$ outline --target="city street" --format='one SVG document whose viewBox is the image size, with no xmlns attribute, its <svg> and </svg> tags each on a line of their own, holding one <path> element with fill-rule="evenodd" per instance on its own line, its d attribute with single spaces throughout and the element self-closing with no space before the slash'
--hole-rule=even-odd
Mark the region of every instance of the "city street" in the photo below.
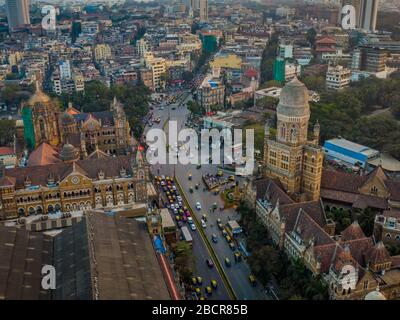
<svg viewBox="0 0 400 320">
<path fill-rule="evenodd" d="M 224 226 L 228 220 L 235 219 L 240 219 L 234 209 L 226 209 L 222 211 L 218 209 L 214 212 L 210 214 L 210 209 L 213 203 L 217 203 L 218 208 L 224 204 L 220 196 L 207 191 L 202 191 L 205 186 L 202 180 L 202 175 L 207 173 L 216 174 L 217 170 L 217 166 L 204 163 L 200 169 L 196 169 L 196 165 L 156 165 L 152 166 L 152 170 L 155 175 L 162 174 L 171 176 L 175 176 L 183 190 L 184 196 L 195 211 L 196 216 L 200 222 L 202 214 L 206 213 L 208 217 L 207 226 L 204 231 L 216 254 L 221 265 L 229 280 L 237 298 L 241 300 L 248 299 L 268 299 L 259 283 L 255 288 L 251 285 L 248 278 L 251 273 L 250 269 L 245 261 L 239 262 L 235 262 L 233 253 L 217 226 L 216 220 L 220 218 Z M 198 230 L 191 233 L 194 239 L 193 248 L 199 275 L 206 279 L 203 273 L 208 273 L 208 279 L 216 276 L 209 273 L 218 273 L 214 267 L 211 271 L 206 265 L 205 261 L 209 256 L 207 248 L 201 238 Z M 185 106 L 181 108 L 174 104 L 164 108 L 164 110 L 155 110 L 153 117 L 160 117 L 161 121 L 158 125 L 154 124 L 153 128 L 164 128 L 168 131 L 168 125 L 164 126 L 165 121 L 168 119 L 178 121 L 178 130 L 185 124 L 186 118 L 189 113 Z M 188 189 L 198 183 L 200 184 L 200 188 L 191 194 Z M 232 264 L 229 268 L 224 263 L 225 258 L 229 258 Z M 217 235 L 218 239 L 217 244 L 211 241 L 212 234 Z M 195 206 L 196 202 L 200 202 L 202 209 L 196 211 Z M 192 173 L 192 179 L 190 182 L 187 175 Z M 219 279 L 219 275 L 217 281 L 222 284 Z"/>
</svg>

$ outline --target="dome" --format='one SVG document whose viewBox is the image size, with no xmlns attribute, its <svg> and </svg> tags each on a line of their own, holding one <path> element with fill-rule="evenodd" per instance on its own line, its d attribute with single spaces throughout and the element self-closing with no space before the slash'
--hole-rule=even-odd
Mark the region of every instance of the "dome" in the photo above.
<svg viewBox="0 0 400 320">
<path fill-rule="evenodd" d="M 277 107 L 277 116 L 282 115 L 290 117 L 297 117 L 308 116 L 310 115 L 309 100 L 309 96 L 307 87 L 301 82 L 296 78 L 291 81 L 285 85 L 280 94 L 279 103 Z"/>
<path fill-rule="evenodd" d="M 64 144 L 60 153 L 61 159 L 64 161 L 71 161 L 77 159 L 77 153 L 76 149 L 73 145 L 66 143 L 68 144 Z"/>
<path fill-rule="evenodd" d="M 378 286 L 377 289 L 373 291 L 372 291 L 365 296 L 364 300 L 387 300 L 385 296 L 380 292 Z"/>
<path fill-rule="evenodd" d="M 70 114 L 66 112 L 64 112 L 61 118 L 63 126 L 64 125 L 66 125 L 74 123 L 74 117 Z"/>
</svg>

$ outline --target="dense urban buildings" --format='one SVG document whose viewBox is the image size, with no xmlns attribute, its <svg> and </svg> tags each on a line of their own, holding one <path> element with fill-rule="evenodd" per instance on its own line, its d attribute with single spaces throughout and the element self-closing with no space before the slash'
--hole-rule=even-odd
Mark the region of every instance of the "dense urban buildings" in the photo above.
<svg viewBox="0 0 400 320">
<path fill-rule="evenodd" d="M 51 1 L 57 13 L 55 30 L 43 28 L 42 1 L 6 0 L 0 7 L 0 299 L 89 300 L 400 300 L 400 59 L 399 4 L 391 0 L 217 1 L 198 0 L 132 1 Z M 355 11 L 355 28 L 344 29 L 342 7 L 352 5 Z M 43 283 L 43 266 L 56 268 L 56 287 L 50 290 Z M 182 140 L 183 132 L 196 138 L 211 129 L 220 134 L 198 144 Z M 168 142 L 161 151 L 159 147 L 165 137 Z M 179 139 L 173 142 L 175 128 Z"/>
</svg>

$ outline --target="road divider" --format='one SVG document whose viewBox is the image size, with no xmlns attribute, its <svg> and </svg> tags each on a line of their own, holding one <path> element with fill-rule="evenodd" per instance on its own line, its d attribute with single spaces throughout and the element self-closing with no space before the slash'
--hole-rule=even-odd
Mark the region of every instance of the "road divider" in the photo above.
<svg viewBox="0 0 400 320">
<path fill-rule="evenodd" d="M 186 196 L 184 191 L 181 186 L 177 177 L 174 177 L 177 186 L 179 190 L 182 197 L 183 201 L 189 209 L 197 228 L 200 233 L 201 237 L 206 245 L 213 261 L 220 274 L 229 295 L 232 300 L 237 300 L 237 297 L 229 280 L 216 254 L 200 223 L 195 213 Z"/>
</svg>

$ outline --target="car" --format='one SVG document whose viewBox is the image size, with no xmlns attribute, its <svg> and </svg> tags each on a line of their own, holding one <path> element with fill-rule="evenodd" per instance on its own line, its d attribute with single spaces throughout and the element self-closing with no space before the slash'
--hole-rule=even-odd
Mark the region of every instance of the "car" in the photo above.
<svg viewBox="0 0 400 320">
<path fill-rule="evenodd" d="M 217 175 L 218 177 L 222 177 L 223 175 L 223 171 L 222 170 L 218 170 Z"/>
<path fill-rule="evenodd" d="M 193 232 L 194 230 L 195 232 L 196 228 L 195 224 L 192 223 L 191 225 L 190 223 L 190 227 Z"/>
<path fill-rule="evenodd" d="M 193 285 L 197 285 L 197 278 L 196 277 L 192 277 L 192 283 Z"/>
<path fill-rule="evenodd" d="M 206 300 L 204 296 L 202 295 L 200 295 L 199 300 Z"/>
<path fill-rule="evenodd" d="M 187 220 L 187 219 L 186 215 L 183 215 L 182 218 L 183 222 L 186 222 Z"/>
<path fill-rule="evenodd" d="M 217 203 L 213 203 L 213 204 L 212 208 L 215 209 L 217 209 L 218 206 Z"/>
<path fill-rule="evenodd" d="M 198 190 L 199 188 L 199 184 L 198 182 L 195 186 L 195 189 Z"/>
<path fill-rule="evenodd" d="M 202 279 L 199 275 L 197 278 L 197 282 L 200 286 L 202 283 Z"/>
<path fill-rule="evenodd" d="M 182 201 L 182 197 L 178 195 L 177 198 L 177 199 L 180 203 Z"/>
<path fill-rule="evenodd" d="M 178 228 L 182 228 L 183 225 L 181 221 L 178 221 L 177 224 Z"/>
<path fill-rule="evenodd" d="M 255 276 L 251 274 L 250 276 L 249 274 L 249 280 L 252 285 L 252 286 L 256 286 L 257 284 L 257 282 Z"/>
<path fill-rule="evenodd" d="M 178 214 L 178 210 L 175 208 L 174 207 L 173 211 L 176 216 Z"/>
<path fill-rule="evenodd" d="M 182 218 L 178 215 L 175 216 L 176 220 L 176 221 L 180 221 L 181 219 Z"/>
<path fill-rule="evenodd" d="M 215 290 L 217 287 L 217 281 L 213 279 L 212 279 L 210 283 L 211 283 L 211 285 Z"/>
<path fill-rule="evenodd" d="M 225 264 L 228 268 L 229 267 L 231 266 L 231 262 L 230 262 L 229 258 L 225 258 Z"/>
<path fill-rule="evenodd" d="M 191 224 L 193 224 L 193 218 L 189 216 L 188 218 L 187 216 L 187 221 Z"/>
<path fill-rule="evenodd" d="M 214 265 L 211 259 L 207 259 L 206 262 L 207 266 L 210 268 L 212 268 Z"/>
<path fill-rule="evenodd" d="M 205 289 L 205 292 L 209 295 L 213 294 L 212 293 L 212 289 L 211 286 L 207 286 Z"/>
<path fill-rule="evenodd" d="M 228 243 L 231 243 L 232 241 L 231 237 L 228 235 L 226 235 L 225 238 Z"/>
<path fill-rule="evenodd" d="M 217 225 L 219 223 L 221 223 L 221 219 L 219 218 L 215 221 L 217 221 Z"/>
<path fill-rule="evenodd" d="M 218 238 L 214 233 L 212 236 L 212 240 L 215 244 L 216 243 L 218 242 Z"/>
<path fill-rule="evenodd" d="M 199 294 L 201 293 L 201 291 L 199 287 L 196 287 L 195 290 L 196 293 Z"/>
<path fill-rule="evenodd" d="M 233 252 L 236 248 L 236 247 L 234 243 L 232 242 L 230 242 L 229 245 L 230 248 Z"/>
<path fill-rule="evenodd" d="M 191 193 L 193 193 L 193 188 L 191 186 L 189 189 L 190 194 Z"/>
<path fill-rule="evenodd" d="M 242 260 L 242 256 L 240 252 L 236 252 L 235 251 L 234 256 L 235 261 L 240 262 Z"/>
<path fill-rule="evenodd" d="M 222 229 L 224 228 L 222 223 L 221 222 L 217 224 L 217 225 L 220 230 L 224 230 Z"/>
<path fill-rule="evenodd" d="M 188 175 L 188 180 L 192 180 L 192 174 L 190 172 Z"/>
<path fill-rule="evenodd" d="M 204 228 L 208 227 L 207 226 L 206 222 L 202 219 L 201 220 L 201 226 Z"/>
<path fill-rule="evenodd" d="M 230 175 L 228 179 L 230 181 L 235 181 L 235 176 L 234 175 Z"/>
<path fill-rule="evenodd" d="M 201 206 L 200 202 L 196 202 L 195 206 L 197 210 L 201 210 Z"/>
<path fill-rule="evenodd" d="M 224 229 L 222 229 L 222 234 L 225 238 L 228 234 L 227 231 Z"/>
<path fill-rule="evenodd" d="M 202 217 L 202 218 L 206 223 L 207 221 L 207 214 L 203 214 Z"/>
<path fill-rule="evenodd" d="M 200 164 L 196 166 L 196 169 L 200 169 L 202 167 L 201 164 Z"/>
</svg>

